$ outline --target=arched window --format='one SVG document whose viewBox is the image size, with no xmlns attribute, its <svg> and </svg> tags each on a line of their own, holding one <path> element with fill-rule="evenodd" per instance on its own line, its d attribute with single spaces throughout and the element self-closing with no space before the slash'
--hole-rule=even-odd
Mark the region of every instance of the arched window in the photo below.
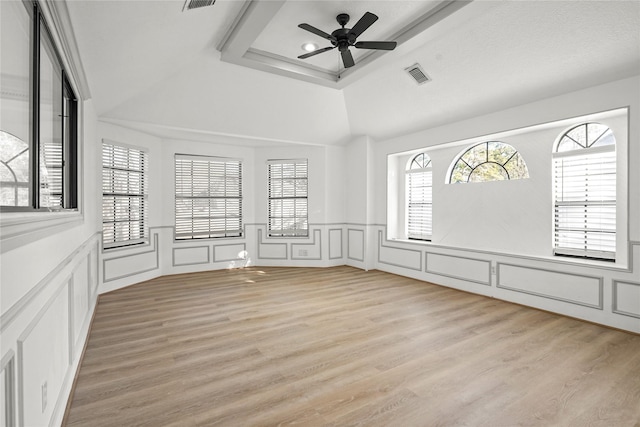
<svg viewBox="0 0 640 427">
<path fill-rule="evenodd" d="M 449 183 L 484 182 L 491 181 L 528 178 L 529 176 L 526 164 L 517 150 L 510 145 L 499 141 L 490 141 L 477 144 L 469 148 L 461 155 L 457 159 L 450 172 Z"/>
<path fill-rule="evenodd" d="M 554 254 L 607 259 L 615 259 L 616 239 L 616 167 L 615 138 L 610 128 L 598 123 L 584 123 L 571 128 L 558 139 L 553 155 L 554 207 Z"/>
<path fill-rule="evenodd" d="M 428 155 L 424 153 L 420 153 L 412 158 L 408 163 L 406 171 L 407 205 L 407 236 L 410 239 L 425 240 L 431 240 L 432 232 L 432 169 L 431 160 Z"/>
<path fill-rule="evenodd" d="M 30 202 L 29 197 L 29 173 L 30 169 L 29 160 L 29 148 L 28 144 L 19 138 L 7 132 L 0 131 L 0 178 L 2 191 L 0 193 L 0 205 L 5 206 L 28 206 Z"/>
</svg>

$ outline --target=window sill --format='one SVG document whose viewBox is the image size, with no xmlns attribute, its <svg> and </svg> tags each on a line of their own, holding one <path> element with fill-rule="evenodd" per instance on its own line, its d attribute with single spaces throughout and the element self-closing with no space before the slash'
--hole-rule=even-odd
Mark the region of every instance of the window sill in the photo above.
<svg viewBox="0 0 640 427">
<path fill-rule="evenodd" d="M 1 214 L 0 219 L 0 230 L 1 252 L 3 253 L 32 242 L 64 230 L 74 225 L 82 223 L 83 219 L 83 215 L 77 210 L 72 211 L 50 212 L 6 212 Z"/>
</svg>

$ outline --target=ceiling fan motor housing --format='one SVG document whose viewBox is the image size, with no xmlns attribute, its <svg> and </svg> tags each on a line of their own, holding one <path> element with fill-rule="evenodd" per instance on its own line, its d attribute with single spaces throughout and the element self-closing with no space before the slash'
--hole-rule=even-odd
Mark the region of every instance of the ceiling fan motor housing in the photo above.
<svg viewBox="0 0 640 427">
<path fill-rule="evenodd" d="M 331 35 L 335 38 L 330 41 L 334 46 L 338 46 L 339 50 L 343 50 L 354 44 L 356 40 L 356 35 L 350 32 L 351 29 L 343 27 L 332 32 Z"/>
</svg>

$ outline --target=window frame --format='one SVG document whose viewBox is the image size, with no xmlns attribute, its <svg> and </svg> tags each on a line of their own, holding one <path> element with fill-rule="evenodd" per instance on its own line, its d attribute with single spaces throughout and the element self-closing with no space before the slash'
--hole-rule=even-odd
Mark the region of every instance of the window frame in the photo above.
<svg viewBox="0 0 640 427">
<path fill-rule="evenodd" d="M 308 159 L 271 159 L 267 161 L 267 178 L 268 184 L 267 199 L 267 236 L 273 238 L 309 238 L 308 194 L 309 196 L 309 164 Z M 279 217 L 274 215 L 275 208 L 274 205 L 277 200 L 282 202 L 289 201 L 293 201 L 293 216 L 286 217 L 283 212 Z M 277 180 L 283 181 L 282 190 L 284 193 L 284 180 L 294 180 L 293 190 L 293 194 L 283 194 L 279 196 L 274 195 L 275 191 L 273 183 Z M 302 227 L 286 228 L 273 228 L 272 221 L 279 218 L 282 225 L 285 218 L 293 219 L 294 224 L 302 224 Z M 279 177 L 272 177 L 272 166 L 280 165 L 282 172 Z M 293 167 L 293 176 L 284 177 L 284 166 Z M 298 215 L 298 210 L 297 205 L 301 200 L 304 204 L 304 214 Z M 304 195 L 298 195 L 298 183 L 304 182 Z M 304 172 L 303 176 L 298 176 L 298 167 L 304 164 Z"/>
<path fill-rule="evenodd" d="M 560 134 L 553 146 L 552 158 L 553 206 L 553 256 L 584 258 L 603 261 L 615 262 L 617 257 L 618 222 L 618 166 L 617 157 L 618 143 L 611 127 L 604 125 L 608 128 L 589 144 L 588 137 L 588 124 L 603 124 L 591 121 L 585 121 L 574 125 Z M 613 184 L 608 187 L 608 191 L 613 192 L 615 198 L 606 200 L 589 200 L 589 186 L 585 185 L 584 191 L 585 199 L 564 201 L 558 201 L 557 183 L 560 179 L 564 188 L 564 181 L 562 176 L 558 176 L 558 162 L 564 159 L 572 159 L 581 160 L 587 163 L 578 163 L 578 167 L 588 167 L 588 158 L 596 156 L 601 160 L 609 154 L 606 164 L 613 168 L 614 177 Z M 567 208 L 584 206 L 583 216 L 585 225 L 584 230 L 570 229 L 566 227 L 559 227 L 559 208 Z M 566 246 L 559 246 L 559 236 L 563 231 L 583 234 L 584 249 L 579 249 Z M 594 243 L 590 243 L 590 234 L 613 234 L 613 250 L 609 251 L 594 248 Z M 599 230 L 587 226 L 589 222 L 603 219 L 613 220 L 612 231 Z M 585 126 L 586 146 L 583 146 L 569 135 L 573 130 Z M 565 138 L 569 138 L 581 147 L 564 151 L 558 151 Z M 589 207 L 596 207 L 613 209 L 613 215 L 608 217 L 603 209 L 602 215 L 588 214 Z M 601 137 L 605 135 L 610 130 L 613 138 L 613 144 L 594 147 Z M 564 163 L 561 167 L 564 172 Z"/>
<path fill-rule="evenodd" d="M 147 222 L 148 216 L 148 169 L 149 163 L 147 150 L 103 139 L 102 146 L 102 242 L 105 250 L 137 245 L 147 243 L 149 238 Z M 129 231 L 129 239 L 117 239 L 116 223 L 132 223 L 139 222 L 139 237 L 131 238 L 131 231 Z M 116 204 L 116 198 L 129 200 L 129 212 L 125 219 L 117 219 L 118 214 Z M 117 171 L 122 179 L 126 177 L 127 188 L 137 187 L 138 192 L 125 191 L 121 192 L 115 191 L 117 186 L 115 182 Z M 112 197 L 114 198 L 113 202 L 112 221 L 105 221 L 105 201 Z M 112 147 L 113 154 L 110 166 L 105 166 L 105 150 L 108 146 Z M 105 232 L 107 228 L 106 224 L 113 224 L 113 232 L 114 238 L 105 243 Z M 110 192 L 105 193 L 105 171 L 111 176 L 111 185 Z M 132 155 L 140 159 L 140 168 L 130 167 Z M 135 218 L 131 215 L 135 213 L 136 203 L 131 202 L 137 200 L 140 211 Z M 116 155 L 121 159 L 126 155 L 126 167 L 123 160 L 117 161 Z M 136 184 L 136 176 L 140 177 Z"/>
<path fill-rule="evenodd" d="M 451 164 L 447 180 L 447 184 L 456 184 L 483 183 L 497 181 L 506 181 L 518 179 L 525 179 L 529 178 L 528 168 L 524 159 L 518 150 L 511 144 L 496 140 L 486 140 L 469 146 L 458 155 L 454 159 Z M 471 180 L 472 175 L 477 169 L 486 164 L 498 165 L 506 174 L 506 178 L 501 180 L 497 179 L 484 180 L 480 181 Z M 512 155 L 502 163 L 500 163 L 490 160 L 490 154 L 491 149 L 489 144 L 494 143 L 509 147 L 514 151 Z M 462 158 L 473 150 L 483 145 L 486 145 L 486 159 L 475 165 L 470 164 Z M 520 159 L 524 165 L 525 173 L 523 176 L 511 177 L 507 168 L 505 166 L 513 159 Z M 470 170 L 466 180 L 454 181 L 454 175 L 460 162 L 464 163 Z"/>
<path fill-rule="evenodd" d="M 175 153 L 174 158 L 174 242 L 210 239 L 240 238 L 244 237 L 243 213 L 243 160 L 238 158 L 185 154 Z M 193 195 L 194 183 L 193 179 L 194 174 L 179 176 L 179 165 L 182 161 L 191 163 L 192 172 L 194 166 L 193 162 L 207 162 L 208 174 L 211 178 L 211 168 L 213 163 L 223 163 L 225 172 L 223 182 L 224 190 L 222 195 L 212 195 L 212 186 L 222 182 L 208 180 L 207 185 L 208 189 L 206 197 Z M 179 200 L 191 200 L 191 216 L 183 218 L 191 220 L 191 234 L 179 235 L 180 222 L 179 207 Z M 208 200 L 208 216 L 193 216 L 195 200 Z M 217 200 L 224 200 L 224 217 L 216 218 L 210 215 L 215 206 L 212 207 L 211 202 Z M 205 234 L 199 236 L 194 222 L 197 218 L 209 220 L 209 226 Z M 179 192 L 179 181 L 186 177 L 192 193 L 190 196 Z M 238 173 L 228 177 L 233 187 L 227 192 L 227 165 L 238 169 Z M 211 227 L 211 220 L 224 218 L 225 229 L 217 229 Z M 237 224 L 237 228 L 226 229 L 227 217 Z M 231 207 L 227 210 L 227 200 L 231 201 Z M 237 209 L 235 205 L 233 201 L 237 201 Z M 199 233 L 205 233 L 204 229 Z M 232 184 L 237 181 L 236 185 Z"/>
<path fill-rule="evenodd" d="M 425 241 L 430 242 L 432 238 L 433 220 L 433 172 L 432 161 L 426 152 L 420 152 L 409 159 L 405 174 L 405 184 L 406 194 L 405 199 L 406 203 L 405 214 L 405 234 L 408 239 L 414 241 Z M 431 229 L 431 233 L 427 233 L 424 229 L 425 225 L 424 223 L 417 227 L 422 229 L 423 233 L 411 233 L 412 223 L 411 218 L 412 208 L 412 193 L 413 195 L 412 177 L 419 174 L 424 176 L 429 173 L 429 178 L 431 182 L 430 186 L 430 194 L 428 202 L 424 200 L 424 194 L 422 199 L 413 203 L 413 204 L 428 205 L 432 208 L 427 220 L 427 227 Z M 425 164 L 425 158 L 429 160 Z M 420 156 L 422 161 L 417 160 Z"/>
<path fill-rule="evenodd" d="M 79 169 L 78 140 L 79 109 L 77 97 L 70 78 L 44 14 L 36 1 L 32 2 L 22 2 L 30 19 L 30 58 L 29 77 L 30 81 L 29 90 L 29 140 L 27 141 L 29 156 L 29 204 L 21 206 L 9 205 L 0 205 L 0 212 L 17 212 L 21 213 L 34 212 L 72 212 L 79 210 L 78 195 L 79 183 L 78 173 Z M 61 113 L 60 146 L 60 186 L 61 190 L 60 201 L 60 206 L 42 206 L 41 199 L 42 194 L 41 171 L 42 166 L 41 157 L 42 150 L 41 145 L 41 63 L 42 49 L 48 48 L 42 44 L 43 38 L 48 47 L 52 64 L 60 74 L 60 109 Z M 68 117 L 65 117 L 64 111 L 68 111 Z"/>
</svg>

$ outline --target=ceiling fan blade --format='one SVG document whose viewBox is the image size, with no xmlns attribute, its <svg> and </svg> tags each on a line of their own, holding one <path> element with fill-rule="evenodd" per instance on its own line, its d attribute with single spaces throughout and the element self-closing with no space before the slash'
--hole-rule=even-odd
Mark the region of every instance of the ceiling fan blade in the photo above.
<svg viewBox="0 0 640 427">
<path fill-rule="evenodd" d="M 367 49 L 388 50 L 392 50 L 396 48 L 397 42 L 393 41 L 363 41 L 359 42 L 356 42 L 354 46 L 359 49 Z"/>
<path fill-rule="evenodd" d="M 333 41 L 337 40 L 336 39 L 335 37 L 327 33 L 308 24 L 304 23 L 298 25 L 298 27 L 308 31 L 326 39 Z"/>
<path fill-rule="evenodd" d="M 298 56 L 298 59 L 305 59 L 318 54 L 331 50 L 335 48 L 335 46 L 330 46 L 332 47 L 327 47 L 323 48 Z"/>
<path fill-rule="evenodd" d="M 353 67 L 355 64 L 351 52 L 347 49 L 341 51 L 341 54 L 343 62 L 345 68 Z"/>
<path fill-rule="evenodd" d="M 370 12 L 366 12 L 363 16 L 353 27 L 349 32 L 350 35 L 354 35 L 356 38 L 361 34 L 368 28 L 376 21 L 378 20 L 378 16 Z"/>
</svg>

